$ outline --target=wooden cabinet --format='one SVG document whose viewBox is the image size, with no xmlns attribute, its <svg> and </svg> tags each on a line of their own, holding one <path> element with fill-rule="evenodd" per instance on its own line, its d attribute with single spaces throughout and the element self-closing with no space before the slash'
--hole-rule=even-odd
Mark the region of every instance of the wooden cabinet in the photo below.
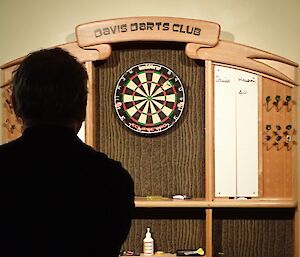
<svg viewBox="0 0 300 257">
<path fill-rule="evenodd" d="M 109 20 L 83 24 L 76 27 L 77 42 L 59 46 L 68 50 L 86 65 L 89 75 L 89 95 L 85 127 L 87 143 L 121 162 L 135 180 L 136 212 L 129 236 L 123 246 L 124 250 L 142 251 L 142 243 L 147 227 L 151 229 L 157 251 L 163 251 L 171 254 L 180 249 L 195 249 L 202 247 L 208 257 L 226 256 L 231 257 L 258 256 L 279 257 L 296 257 L 298 253 L 297 244 L 297 104 L 297 85 L 296 76 L 298 65 L 286 59 L 258 49 L 219 39 L 220 26 L 214 23 L 188 19 L 161 17 L 138 17 Z M 137 65 L 150 63 L 169 68 L 170 77 L 160 82 L 150 77 L 145 81 L 136 82 L 132 76 L 127 84 L 132 83 L 138 88 L 149 82 L 149 89 L 174 78 L 181 80 L 184 91 L 185 100 L 183 112 L 174 125 L 162 133 L 141 135 L 122 123 L 116 111 L 116 87 L 119 81 L 129 79 L 123 74 Z M 4 107 L 4 143 L 20 136 L 20 126 L 10 106 L 10 75 L 22 58 L 1 67 L 4 72 L 4 85 L 1 90 Z M 128 109 L 141 99 L 124 91 L 122 94 L 135 103 L 129 106 L 124 99 L 123 105 Z M 173 200 L 168 197 L 177 194 L 189 195 L 193 199 Z M 132 110 L 129 114 L 139 127 L 142 123 Z M 136 107 L 136 113 L 147 112 L 144 108 Z M 164 124 L 164 116 L 160 116 L 159 124 Z M 154 100 L 148 96 L 147 101 Z M 160 73 L 161 77 L 168 76 Z"/>
</svg>

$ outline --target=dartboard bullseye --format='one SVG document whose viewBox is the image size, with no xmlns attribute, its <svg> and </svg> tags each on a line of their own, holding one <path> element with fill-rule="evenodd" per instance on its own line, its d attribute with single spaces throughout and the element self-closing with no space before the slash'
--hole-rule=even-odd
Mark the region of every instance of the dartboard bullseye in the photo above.
<svg viewBox="0 0 300 257">
<path fill-rule="evenodd" d="M 185 101 L 184 87 L 180 79 L 173 70 L 163 65 L 155 63 L 142 63 L 129 68 L 120 78 L 117 83 L 115 90 L 114 100 L 115 108 L 119 118 L 127 127 L 136 132 L 143 135 L 150 135 L 159 134 L 171 128 L 179 119 L 184 109 Z"/>
</svg>

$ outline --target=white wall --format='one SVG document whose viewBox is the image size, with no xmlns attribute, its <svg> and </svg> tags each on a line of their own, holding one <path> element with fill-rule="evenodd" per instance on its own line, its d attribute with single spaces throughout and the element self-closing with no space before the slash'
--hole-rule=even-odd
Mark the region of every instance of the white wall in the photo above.
<svg viewBox="0 0 300 257">
<path fill-rule="evenodd" d="M 156 0 L 128 0 L 124 1 L 116 0 L 89 0 L 85 1 L 79 0 L 0 0 L 0 65 L 15 58 L 25 55 L 30 51 L 44 47 L 48 47 L 74 40 L 74 29 L 76 25 L 86 22 L 117 17 L 149 15 L 155 15 L 194 18 L 218 22 L 222 29 L 222 38 L 231 40 L 278 54 L 300 63 L 300 28 L 300 0 L 243 0 Z"/>
<path fill-rule="evenodd" d="M 150 15 L 192 18 L 213 21 L 220 24 L 222 31 L 221 38 L 248 45 L 274 53 L 300 63 L 300 0 L 196 0 L 128 0 L 124 1 L 116 0 L 0 0 L 0 65 L 14 59 L 25 55 L 31 51 L 46 47 L 50 47 L 75 40 L 74 31 L 76 25 L 87 22 L 118 17 Z"/>
</svg>

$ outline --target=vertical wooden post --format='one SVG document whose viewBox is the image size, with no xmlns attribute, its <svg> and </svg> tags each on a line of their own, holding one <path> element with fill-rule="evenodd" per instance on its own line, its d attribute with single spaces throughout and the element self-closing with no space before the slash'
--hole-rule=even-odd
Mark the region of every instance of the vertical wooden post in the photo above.
<svg viewBox="0 0 300 257">
<path fill-rule="evenodd" d="M 206 169 L 205 176 L 205 197 L 207 201 L 212 201 L 214 197 L 214 151 L 214 131 L 213 116 L 214 110 L 213 85 L 214 77 L 212 61 L 205 61 L 205 105 L 206 109 L 205 114 L 205 153 L 206 151 L 205 160 L 205 165 Z M 213 249 L 212 243 L 213 217 L 213 209 L 206 209 L 206 257 L 212 257 Z"/>
<path fill-rule="evenodd" d="M 85 129 L 85 135 L 86 143 L 94 148 L 96 144 L 95 137 L 95 125 L 94 127 L 95 121 L 95 115 L 96 117 L 95 110 L 95 73 L 93 65 L 94 64 L 90 61 L 85 63 L 89 79 L 88 80 L 88 95 L 86 112 Z"/>
<path fill-rule="evenodd" d="M 292 158 L 293 162 L 292 170 L 293 174 L 293 196 L 295 200 L 297 200 L 298 204 L 296 210 L 295 208 L 294 221 L 294 256 L 297 257 L 299 256 L 299 230 L 298 226 L 299 214 L 298 210 L 299 206 L 299 196 L 298 198 L 299 192 L 298 186 L 299 176 L 299 170 L 298 165 L 299 167 L 298 158 L 298 146 L 296 145 L 293 150 L 293 154 Z M 299 122 L 297 118 L 298 114 L 299 103 L 298 94 L 298 88 L 296 87 L 294 88 L 293 89 L 292 98 L 296 101 L 296 105 L 293 107 L 296 107 L 296 111 L 293 112 L 292 120 L 298 122 L 295 124 L 297 128 L 297 131 L 299 131 L 298 126 Z M 300 73 L 295 73 L 295 81 L 299 80 L 298 74 L 300 74 Z M 297 138 L 299 138 L 299 135 L 296 135 Z M 299 146 L 299 141 L 298 144 Z"/>
<path fill-rule="evenodd" d="M 258 195 L 259 197 L 263 197 L 264 192 L 263 181 L 263 160 L 262 162 L 263 156 L 263 146 L 264 141 L 263 132 L 264 131 L 263 124 L 263 108 L 265 108 L 264 104 L 265 99 L 263 99 L 263 89 L 262 76 L 259 75 L 258 78 L 258 99 L 259 97 L 258 104 L 258 153 Z"/>
<path fill-rule="evenodd" d="M 298 250 L 299 252 L 298 244 L 299 238 L 298 221 L 298 214 L 299 216 L 298 210 L 298 206 L 295 211 L 294 218 L 294 257 L 298 257 Z"/>
</svg>

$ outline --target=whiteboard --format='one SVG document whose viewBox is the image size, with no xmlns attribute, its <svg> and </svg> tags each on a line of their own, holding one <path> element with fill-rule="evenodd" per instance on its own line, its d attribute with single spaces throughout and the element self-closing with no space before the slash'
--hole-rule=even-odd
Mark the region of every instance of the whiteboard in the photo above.
<svg viewBox="0 0 300 257">
<path fill-rule="evenodd" d="M 238 91 L 236 101 L 237 99 L 237 113 L 236 117 L 237 145 L 236 154 L 237 152 L 237 196 L 253 197 L 258 195 L 258 88 L 257 75 L 256 75 L 243 71 L 236 70 L 237 82 L 236 86 Z"/>
<path fill-rule="evenodd" d="M 214 136 L 215 144 L 215 195 L 220 197 L 229 196 L 236 196 L 236 126 L 235 121 L 236 117 L 235 94 L 235 88 L 231 86 L 234 70 L 222 67 L 215 67 L 214 89 L 215 125 L 215 138 Z"/>
<path fill-rule="evenodd" d="M 231 68 L 219 66 L 215 66 L 214 85 L 214 116 L 215 156 L 215 197 L 253 197 L 258 196 L 258 84 L 257 75 L 247 72 Z"/>
</svg>

